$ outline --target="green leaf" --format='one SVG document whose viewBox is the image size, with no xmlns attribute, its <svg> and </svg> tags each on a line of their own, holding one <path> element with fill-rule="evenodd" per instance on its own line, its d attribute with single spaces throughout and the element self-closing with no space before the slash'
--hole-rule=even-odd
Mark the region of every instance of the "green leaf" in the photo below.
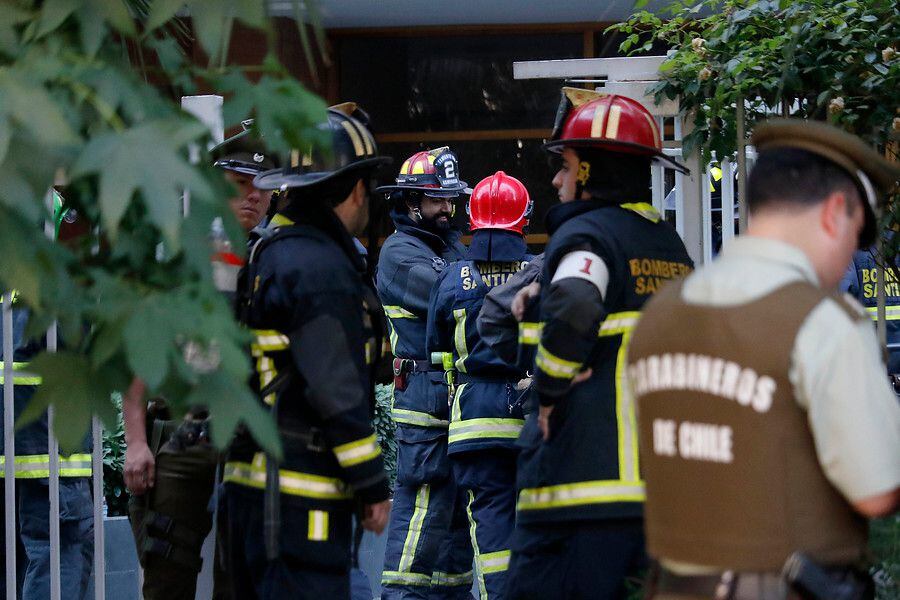
<svg viewBox="0 0 900 600">
<path fill-rule="evenodd" d="M 158 296 L 145 299 L 130 318 L 124 328 L 123 333 L 128 363 L 133 372 L 146 382 L 149 388 L 154 389 L 162 384 L 169 371 L 169 357 L 174 347 L 174 332 L 170 330 L 167 320 L 169 316 L 160 304 Z"/>
<path fill-rule="evenodd" d="M 88 0 L 96 13 L 101 14 L 112 27 L 121 33 L 128 36 L 132 36 L 136 35 L 136 30 L 134 21 L 124 1 L 122 0 Z"/>
<path fill-rule="evenodd" d="M 37 139 L 38 143 L 49 146 L 75 145 L 79 139 L 67 120 L 61 105 L 49 94 L 45 88 L 35 84 L 19 73 L 11 69 L 0 69 L 0 97 L 4 98 L 0 106 L 0 119 L 6 114 L 19 126 L 27 130 Z"/>
<path fill-rule="evenodd" d="M 860 21 L 868 23 L 872 23 L 877 21 L 879 20 L 877 16 L 873 15 L 865 15 L 860 18 Z"/>
<path fill-rule="evenodd" d="M 43 5 L 40 18 L 39 24 L 35 34 L 35 38 L 39 38 L 57 29 L 80 5 L 80 0 L 46 0 Z"/>
<path fill-rule="evenodd" d="M 145 35 L 150 33 L 170 20 L 185 3 L 185 0 L 153 0 L 148 19 L 145 25 Z"/>
</svg>

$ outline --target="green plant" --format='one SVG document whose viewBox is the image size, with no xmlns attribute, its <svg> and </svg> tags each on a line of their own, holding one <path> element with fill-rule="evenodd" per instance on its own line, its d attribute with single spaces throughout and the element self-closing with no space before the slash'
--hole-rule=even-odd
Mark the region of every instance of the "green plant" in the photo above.
<svg viewBox="0 0 900 600">
<path fill-rule="evenodd" d="M 373 422 L 378 440 L 382 450 L 385 466 L 392 489 L 396 479 L 397 467 L 397 445 L 395 433 L 397 427 L 392 417 L 393 399 L 393 385 L 387 385 L 377 384 L 375 390 L 376 399 L 375 416 Z"/>
<path fill-rule="evenodd" d="M 241 248 L 239 226 L 224 201 L 233 191 L 202 154 L 198 165 L 189 161 L 189 147 L 206 148 L 211 138 L 206 127 L 181 109 L 177 97 L 209 89 L 225 95 L 224 118 L 226 128 L 255 115 L 255 126 L 276 152 L 326 143 L 315 125 L 324 119 L 325 103 L 290 76 L 275 56 L 275 33 L 264 0 L 0 0 L 0 253 L 0 289 L 15 290 L 32 311 L 31 334 L 43 331 L 55 319 L 68 346 L 56 354 L 40 354 L 30 365 L 44 381 L 20 420 L 36 419 L 50 403 L 58 408 L 55 432 L 65 453 L 77 448 L 94 414 L 112 431 L 118 415 L 110 394 L 126 389 L 133 377 L 144 379 L 151 395 L 165 396 L 176 415 L 193 405 L 207 405 L 213 414 L 214 439 L 226 441 L 239 421 L 244 421 L 263 445 L 278 451 L 277 428 L 245 385 L 250 366 L 244 347 L 249 335 L 234 322 L 229 305 L 212 284 L 209 237 L 210 221 L 221 216 L 235 248 Z M 67 204 L 94 233 L 69 246 L 48 241 L 40 224 L 52 218 L 45 199 L 52 185 L 61 186 Z M 240 68 L 225 66 L 231 29 L 237 23 L 263 32 L 269 51 L 253 81 Z M 185 48 L 194 33 L 209 65 L 195 65 Z M 190 192 L 190 212 L 182 214 L 182 191 Z M 314 3 L 303 2 L 303 8 L 315 23 Z"/>
<path fill-rule="evenodd" d="M 120 516 L 128 514 L 128 500 L 129 496 L 125 486 L 123 476 L 126 446 L 124 432 L 124 424 L 121 411 L 122 397 L 117 393 L 113 395 L 112 401 L 118 412 L 115 429 L 104 429 L 102 438 L 103 474 L 103 491 L 107 506 L 107 516 Z"/>
</svg>

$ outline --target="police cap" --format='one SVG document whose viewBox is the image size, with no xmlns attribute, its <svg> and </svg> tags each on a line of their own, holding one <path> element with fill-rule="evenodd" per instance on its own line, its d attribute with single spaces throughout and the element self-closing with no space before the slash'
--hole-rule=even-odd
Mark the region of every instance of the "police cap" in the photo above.
<svg viewBox="0 0 900 600">
<path fill-rule="evenodd" d="M 785 148 L 800 149 L 824 158 L 845 170 L 856 184 L 864 201 L 865 223 L 860 239 L 860 248 L 866 248 L 874 242 L 877 232 L 877 216 L 879 204 L 892 191 L 900 177 L 900 168 L 890 162 L 859 138 L 836 127 L 822 122 L 797 119 L 771 119 L 759 125 L 754 129 L 751 142 L 760 154 L 770 149 Z"/>
<path fill-rule="evenodd" d="M 252 118 L 241 123 L 245 130 L 231 137 L 211 149 L 210 153 L 213 160 L 213 165 L 222 169 L 253 176 L 265 171 L 277 168 L 280 162 L 275 154 L 269 152 L 261 138 L 253 134 L 250 129 L 253 123 Z"/>
</svg>

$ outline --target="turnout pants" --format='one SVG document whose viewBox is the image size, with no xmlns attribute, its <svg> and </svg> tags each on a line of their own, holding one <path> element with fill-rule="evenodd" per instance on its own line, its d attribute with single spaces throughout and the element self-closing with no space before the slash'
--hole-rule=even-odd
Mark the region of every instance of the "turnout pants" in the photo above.
<svg viewBox="0 0 900 600">
<path fill-rule="evenodd" d="M 513 600 L 543 600 L 549 598 L 565 598 L 569 600 L 624 599 L 641 587 L 647 565 L 644 547 L 643 524 L 641 519 L 532 524 L 527 526 L 517 526 L 512 538 L 512 552 L 508 575 L 508 597 Z"/>
<path fill-rule="evenodd" d="M 396 485 L 394 493 L 382 579 L 382 600 L 408 599 L 469 598 L 472 584 L 472 551 L 465 508 L 466 500 L 451 477 L 438 482 L 415 485 Z"/>
<path fill-rule="evenodd" d="M 464 496 L 472 546 L 474 551 L 478 591 L 480 600 L 499 600 L 506 597 L 506 583 L 510 554 L 510 540 L 515 524 L 516 496 L 516 451 L 511 449 L 494 448 L 450 455 L 457 484 Z"/>
<path fill-rule="evenodd" d="M 172 421 L 155 421 L 149 444 L 155 455 L 156 465 L 155 486 L 143 495 L 132 497 L 129 503 L 129 516 L 135 539 L 140 563 L 144 570 L 143 597 L 147 600 L 193 600 L 196 594 L 197 578 L 202 567 L 201 548 L 212 527 L 213 511 L 211 505 L 219 457 L 218 451 L 210 445 L 198 444 L 184 448 L 176 447 L 169 438 L 179 423 Z M 214 561 L 214 598 L 230 598 L 219 558 Z"/>
</svg>

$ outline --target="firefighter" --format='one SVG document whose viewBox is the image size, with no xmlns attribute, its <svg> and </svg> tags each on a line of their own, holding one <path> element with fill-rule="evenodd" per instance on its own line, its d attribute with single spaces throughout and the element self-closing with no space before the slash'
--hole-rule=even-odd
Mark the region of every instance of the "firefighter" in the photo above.
<svg viewBox="0 0 900 600">
<path fill-rule="evenodd" d="M 631 333 L 645 301 L 668 281 L 688 273 L 693 265 L 681 241 L 650 204 L 650 161 L 659 161 L 684 172 L 684 167 L 664 156 L 655 120 L 641 104 L 626 97 L 565 88 L 554 132 L 546 149 L 561 154 L 562 166 L 552 181 L 562 203 L 549 210 L 546 221 L 551 238 L 546 250 L 539 301 L 540 329 L 535 362 L 534 395 L 540 409 L 530 414 L 520 439 L 517 516 L 508 581 L 511 598 L 623 598 L 626 577 L 638 574 L 645 561 L 642 527 L 644 491 L 639 469 L 633 407 L 624 379 L 624 359 Z"/>
<path fill-rule="evenodd" d="M 452 264 L 441 273 L 430 296 L 427 329 L 427 349 L 433 363 L 444 364 L 451 397 L 448 451 L 456 484 L 465 497 L 472 546 L 474 551 L 479 594 L 482 599 L 504 598 L 509 554 L 509 540 L 515 520 L 515 443 L 524 422 L 518 383 L 525 377 L 525 370 L 509 367 L 479 336 L 476 323 L 486 294 L 526 266 L 529 260 L 524 234 L 533 205 L 525 186 L 518 180 L 499 171 L 476 185 L 467 208 L 473 237 L 464 260 Z"/>
<path fill-rule="evenodd" d="M 352 516 L 357 505 L 364 528 L 380 533 L 385 527 L 390 509 L 388 484 L 380 449 L 371 422 L 374 405 L 373 373 L 381 344 L 381 308 L 373 289 L 367 283 L 365 266 L 351 237 L 362 233 L 368 220 L 369 185 L 376 169 L 391 159 L 379 156 L 372 133 L 357 119 L 351 102 L 327 110 L 327 120 L 318 127 L 332 138 L 331 151 L 292 152 L 289 165 L 260 174 L 254 181 L 261 190 L 285 190 L 285 207 L 270 220 L 265 233 L 254 245 L 238 291 L 239 313 L 256 338 L 251 347 L 257 374 L 253 382 L 260 401 L 277 419 L 284 458 L 263 451 L 248 431 L 239 431 L 228 452 L 224 472 L 229 547 L 228 568 L 236 598 L 350 598 Z"/>
<path fill-rule="evenodd" d="M 385 241 L 378 261 L 377 287 L 387 318 L 394 361 L 393 417 L 397 425 L 398 459 L 397 476 L 382 579 L 382 598 L 465 597 L 472 584 L 472 554 L 464 503 L 452 479 L 447 454 L 447 434 L 449 422 L 448 392 L 441 367 L 431 364 L 426 351 L 426 320 L 430 290 L 447 264 L 464 258 L 465 247 L 459 242 L 460 232 L 451 226 L 455 200 L 468 188 L 459 178 L 458 160 L 447 147 L 417 153 L 404 162 L 394 185 L 380 187 L 376 192 L 389 194 L 393 207 L 391 216 L 397 230 Z"/>
<path fill-rule="evenodd" d="M 136 380 L 126 395 L 123 410 L 127 448 L 124 474 L 125 482 L 132 494 L 129 504 L 129 514 L 140 562 L 144 570 L 142 591 L 145 599 L 194 599 L 198 576 L 202 567 L 201 548 L 212 527 L 213 512 L 210 507 L 216 480 L 216 471 L 221 459 L 220 453 L 209 439 L 208 414 L 202 407 L 193 408 L 183 421 L 170 420 L 164 401 L 155 400 L 149 411 L 144 398 L 144 385 Z M 262 140 L 249 129 L 253 121 L 244 121 L 244 130 L 210 150 L 214 166 L 219 168 L 238 193 L 228 200 L 229 207 L 247 235 L 264 221 L 273 193 L 253 187 L 253 178 L 261 172 L 275 168 L 279 160 L 266 149 Z M 214 229 L 213 277 L 218 289 L 233 303 L 238 273 L 243 261 L 230 247 L 220 224 L 216 222 Z M 230 598 L 227 580 L 221 568 L 221 556 L 214 563 L 215 598 Z"/>
<path fill-rule="evenodd" d="M 662 563 L 655 586 L 657 598 L 871 598 L 874 594 L 865 564 L 868 518 L 890 514 L 900 501 L 900 408 L 887 382 L 871 321 L 857 302 L 835 290 L 856 247 L 870 247 L 877 230 L 878 195 L 886 195 L 900 177 L 900 170 L 856 137 L 824 123 L 781 118 L 758 126 L 751 137 L 759 157 L 748 179 L 749 231 L 726 246 L 718 259 L 652 300 L 635 331 L 629 355 L 629 376 L 638 407 L 642 465 L 647 484 L 646 519 L 648 550 Z"/>
<path fill-rule="evenodd" d="M 39 418 L 15 432 L 15 458 L 8 460 L 0 452 L 0 482 L 12 468 L 15 477 L 17 508 L 17 533 L 25 554 L 18 563 L 25 575 L 6 573 L 1 582 L 5 593 L 5 577 L 18 577 L 22 583 L 21 596 L 24 600 L 43 600 L 50 597 L 51 555 L 49 514 L 50 510 L 48 436 L 48 416 L 46 410 Z M 69 597 L 81 599 L 85 596 L 93 564 L 93 506 L 90 479 L 92 472 L 90 446 L 86 444 L 79 453 L 59 457 L 59 474 L 60 586 Z M 4 373 L 0 371 L 0 386 L 13 385 L 15 415 L 17 419 L 41 383 L 41 378 L 28 370 L 29 361 L 45 348 L 45 340 L 32 338 L 26 333 L 31 313 L 14 291 L 0 299 L 4 302 L 11 298 L 13 357 L 6 357 L 0 352 L 0 367 L 8 367 L 7 360 L 12 360 L 12 381 L 7 381 Z M 61 196 L 53 192 L 55 230 L 58 240 L 65 242 L 67 230 L 79 228 L 75 224 L 75 211 L 67 209 Z M 0 440 L 4 432 L 0 422 Z M 5 333 L 0 322 L 0 336 Z M 0 404 L 0 419 L 4 409 Z M 6 504 L 0 499 L 0 507 Z"/>
</svg>

